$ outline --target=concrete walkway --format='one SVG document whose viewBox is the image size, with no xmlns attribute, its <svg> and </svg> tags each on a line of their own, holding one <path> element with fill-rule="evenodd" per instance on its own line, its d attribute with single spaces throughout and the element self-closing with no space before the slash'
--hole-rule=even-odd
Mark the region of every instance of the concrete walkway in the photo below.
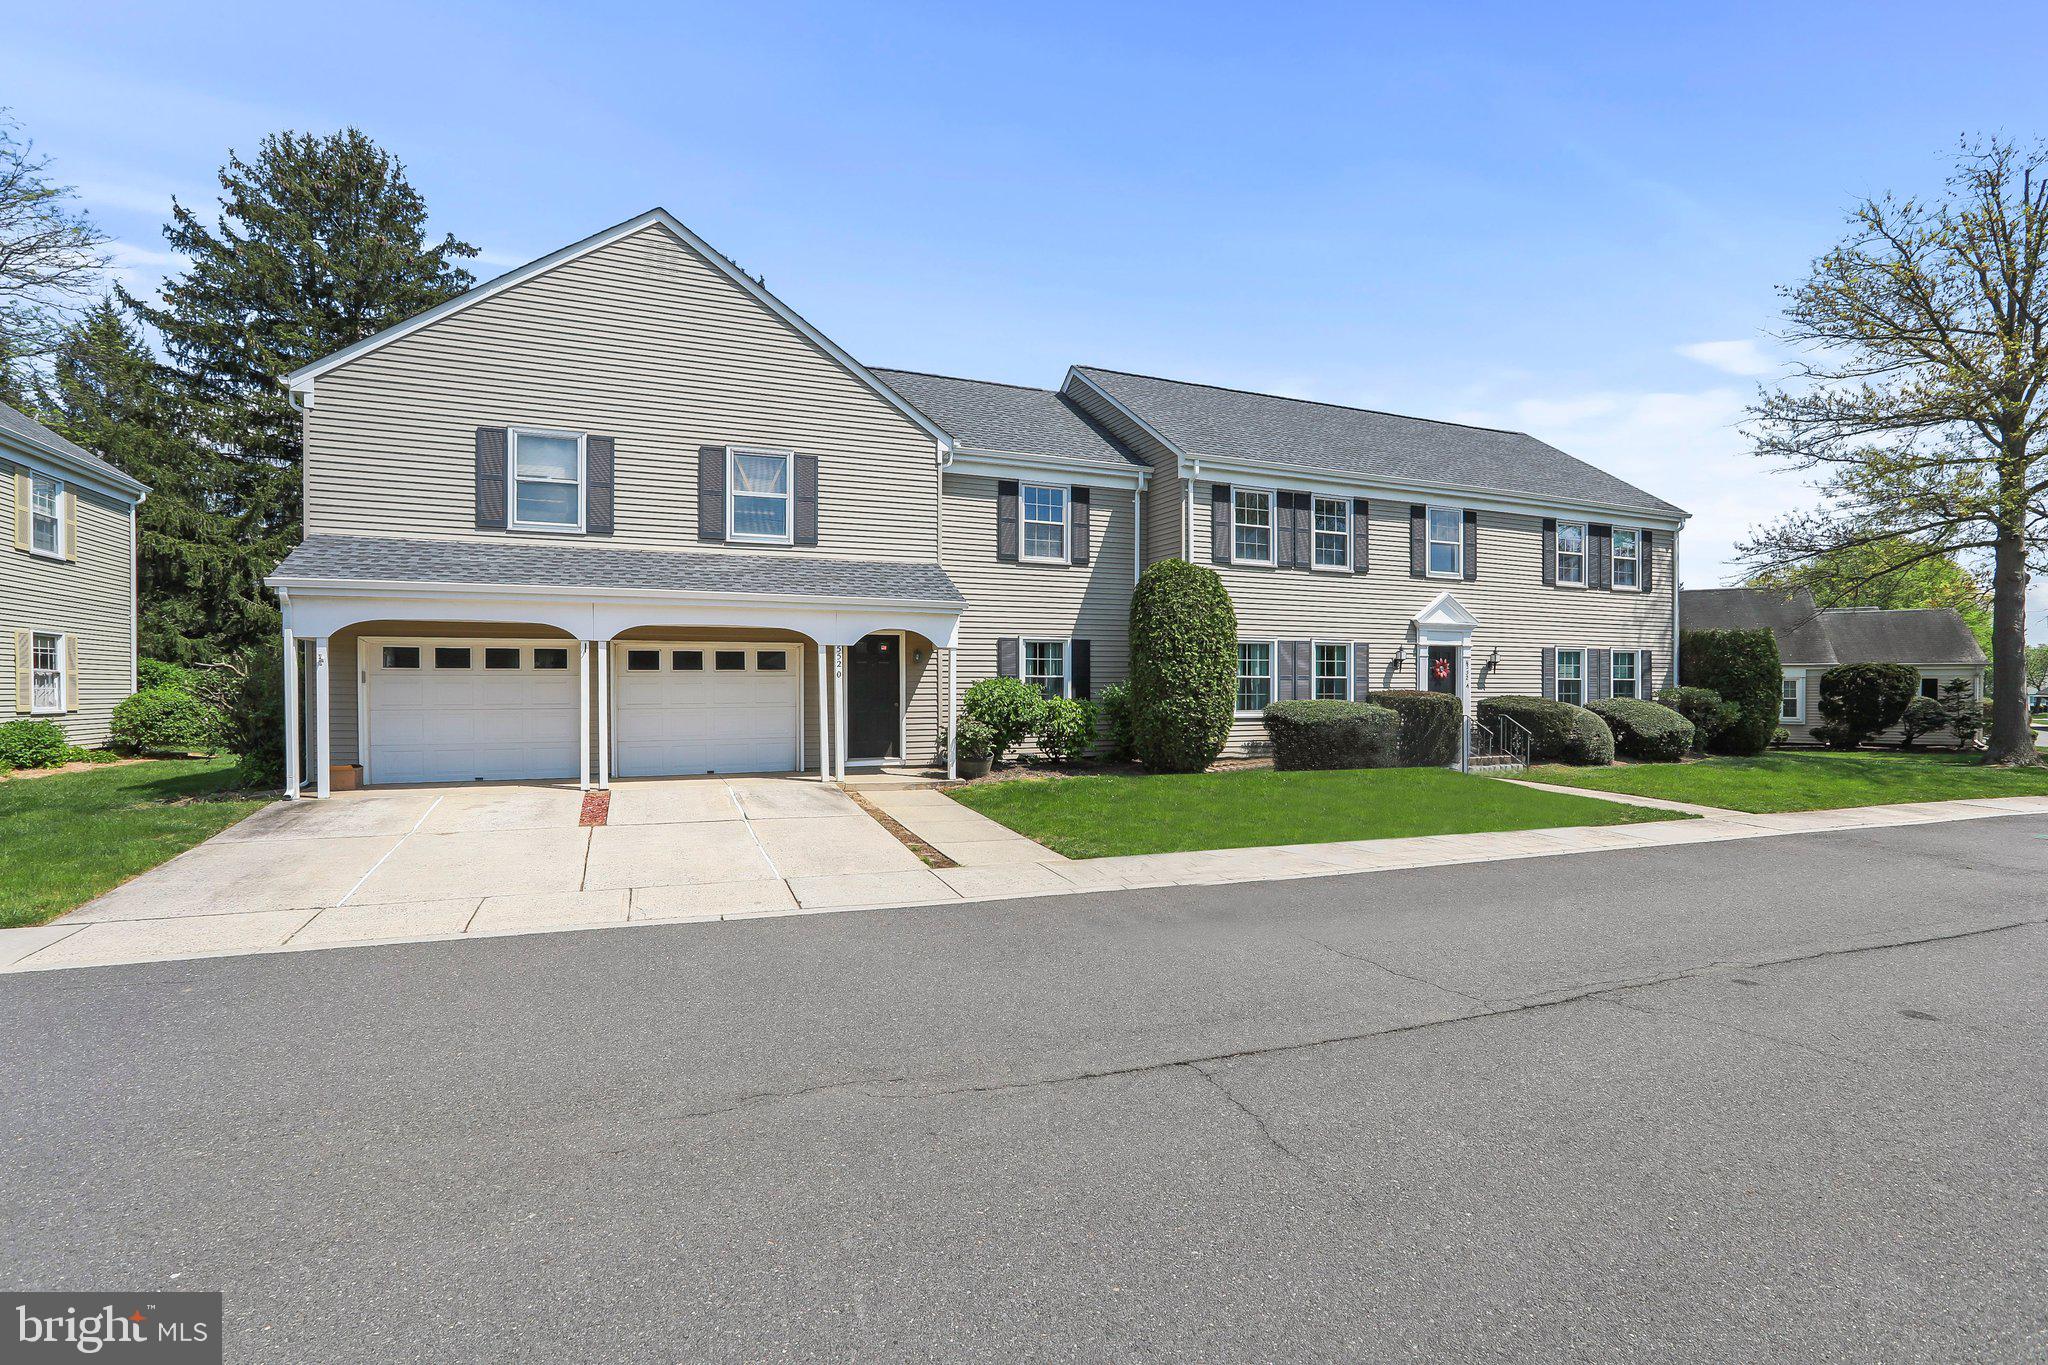
<svg viewBox="0 0 2048 1365">
<path fill-rule="evenodd" d="M 1843 830 L 2048 813 L 2048 795 L 1758 815 L 1721 811 L 1690 820 L 1068 860 L 929 789 L 874 790 L 863 796 L 960 866 L 933 871 L 840 793 L 817 783 L 765 778 L 627 782 L 615 786 L 608 828 L 576 828 L 580 794 L 571 788 L 532 786 L 354 793 L 323 803 L 280 803 L 50 925 L 0 931 L 0 972 L 386 943 L 1012 899 L 1119 889 L 1282 880 Z"/>
</svg>

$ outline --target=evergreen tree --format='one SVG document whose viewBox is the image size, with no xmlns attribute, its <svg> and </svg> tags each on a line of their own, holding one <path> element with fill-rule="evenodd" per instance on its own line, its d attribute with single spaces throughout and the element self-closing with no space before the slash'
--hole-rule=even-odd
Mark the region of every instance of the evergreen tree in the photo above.
<svg viewBox="0 0 2048 1365">
<path fill-rule="evenodd" d="M 161 307 L 122 297 L 158 333 L 177 379 L 181 407 L 196 439 L 223 459 L 218 510 L 231 517 L 260 577 L 300 535 L 301 418 L 279 381 L 283 375 L 467 290 L 474 279 L 460 263 L 477 251 L 450 235 L 431 243 L 426 236 L 427 207 L 399 162 L 356 128 L 331 135 L 284 133 L 266 136 L 252 162 L 231 153 L 219 175 L 222 209 L 212 228 L 177 201 L 164 237 L 191 264 L 163 287 Z"/>
</svg>

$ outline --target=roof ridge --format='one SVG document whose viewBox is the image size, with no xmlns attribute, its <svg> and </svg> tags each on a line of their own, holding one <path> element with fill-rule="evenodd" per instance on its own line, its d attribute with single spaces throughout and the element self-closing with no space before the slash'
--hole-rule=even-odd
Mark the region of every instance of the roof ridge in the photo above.
<svg viewBox="0 0 2048 1365">
<path fill-rule="evenodd" d="M 871 372 L 879 374 L 889 373 L 941 379 L 956 382 L 1001 387 L 1057 396 L 1061 391 L 1037 386 L 926 371 L 884 366 L 872 366 Z"/>
<path fill-rule="evenodd" d="M 1541 442 L 1530 433 L 1522 430 L 1418 416 L 1410 414 L 1231 386 L 1113 369 L 1097 366 L 1075 365 L 1077 371 L 1116 375 L 1262 398 L 1440 426 L 1518 436 Z"/>
</svg>

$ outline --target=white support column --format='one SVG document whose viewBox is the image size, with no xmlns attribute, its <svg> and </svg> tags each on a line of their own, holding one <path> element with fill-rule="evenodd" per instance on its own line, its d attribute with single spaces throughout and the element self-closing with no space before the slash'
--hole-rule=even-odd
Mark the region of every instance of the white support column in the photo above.
<svg viewBox="0 0 2048 1365">
<path fill-rule="evenodd" d="M 317 798 L 326 799 L 330 796 L 330 650 L 328 637 L 318 637 L 313 641 L 315 682 L 314 693 L 315 719 L 315 789 Z"/>
<path fill-rule="evenodd" d="M 817 647 L 817 688 L 820 778 L 821 783 L 830 783 L 833 777 L 831 760 L 832 746 L 828 701 L 830 686 L 830 647 L 821 643 Z"/>
<path fill-rule="evenodd" d="M 579 704 L 578 719 L 579 789 L 587 791 L 590 787 L 591 753 L 590 727 L 591 715 L 591 641 L 579 639 Z"/>
<path fill-rule="evenodd" d="M 848 742 L 846 676 L 846 645 L 834 645 L 834 705 L 835 715 L 834 760 L 837 779 L 843 783 L 847 772 L 847 752 Z"/>
<path fill-rule="evenodd" d="M 610 640 L 596 642 L 597 688 L 597 745 L 597 784 L 600 789 L 609 788 L 611 776 L 611 735 L 609 694 L 610 656 Z"/>
<path fill-rule="evenodd" d="M 285 759 L 284 794 L 287 799 L 299 799 L 302 779 L 301 770 L 300 737 L 303 723 L 299 692 L 299 645 L 292 628 L 286 627 L 283 632 L 284 755 Z"/>
<path fill-rule="evenodd" d="M 957 757 L 958 693 L 957 662 L 958 643 L 947 649 L 948 727 L 947 775 L 949 780 L 957 779 Z"/>
</svg>

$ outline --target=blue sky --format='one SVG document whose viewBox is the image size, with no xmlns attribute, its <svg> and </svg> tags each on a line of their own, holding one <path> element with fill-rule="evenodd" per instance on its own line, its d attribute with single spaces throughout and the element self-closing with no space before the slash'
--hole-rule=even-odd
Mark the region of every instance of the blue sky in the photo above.
<svg viewBox="0 0 2048 1365">
<path fill-rule="evenodd" d="M 9 18 L 0 96 L 117 240 L 123 269 L 145 287 L 170 265 L 159 230 L 170 195 L 209 203 L 216 166 L 269 131 L 359 125 L 405 160 L 443 227 L 481 246 L 486 276 L 657 204 L 670 208 L 856 355 L 871 363 L 1049 385 L 1079 362 L 1527 429 L 1693 510 L 1684 578 L 1697 587 L 1721 580 L 1744 527 L 1804 500 L 1800 482 L 1749 458 L 1737 428 L 1743 406 L 1782 363 L 1767 337 L 1783 285 L 1838 236 L 1843 210 L 1862 193 L 1934 189 L 1960 133 L 2048 134 L 2048 99 L 2035 64 L 1986 58 L 2048 45 L 2048 12 L 2038 5 L 1980 5 L 1946 23 L 1923 4 L 1643 5 L 922 5 L 351 5 L 346 23 L 332 9 L 228 4 L 45 6 Z"/>
</svg>

